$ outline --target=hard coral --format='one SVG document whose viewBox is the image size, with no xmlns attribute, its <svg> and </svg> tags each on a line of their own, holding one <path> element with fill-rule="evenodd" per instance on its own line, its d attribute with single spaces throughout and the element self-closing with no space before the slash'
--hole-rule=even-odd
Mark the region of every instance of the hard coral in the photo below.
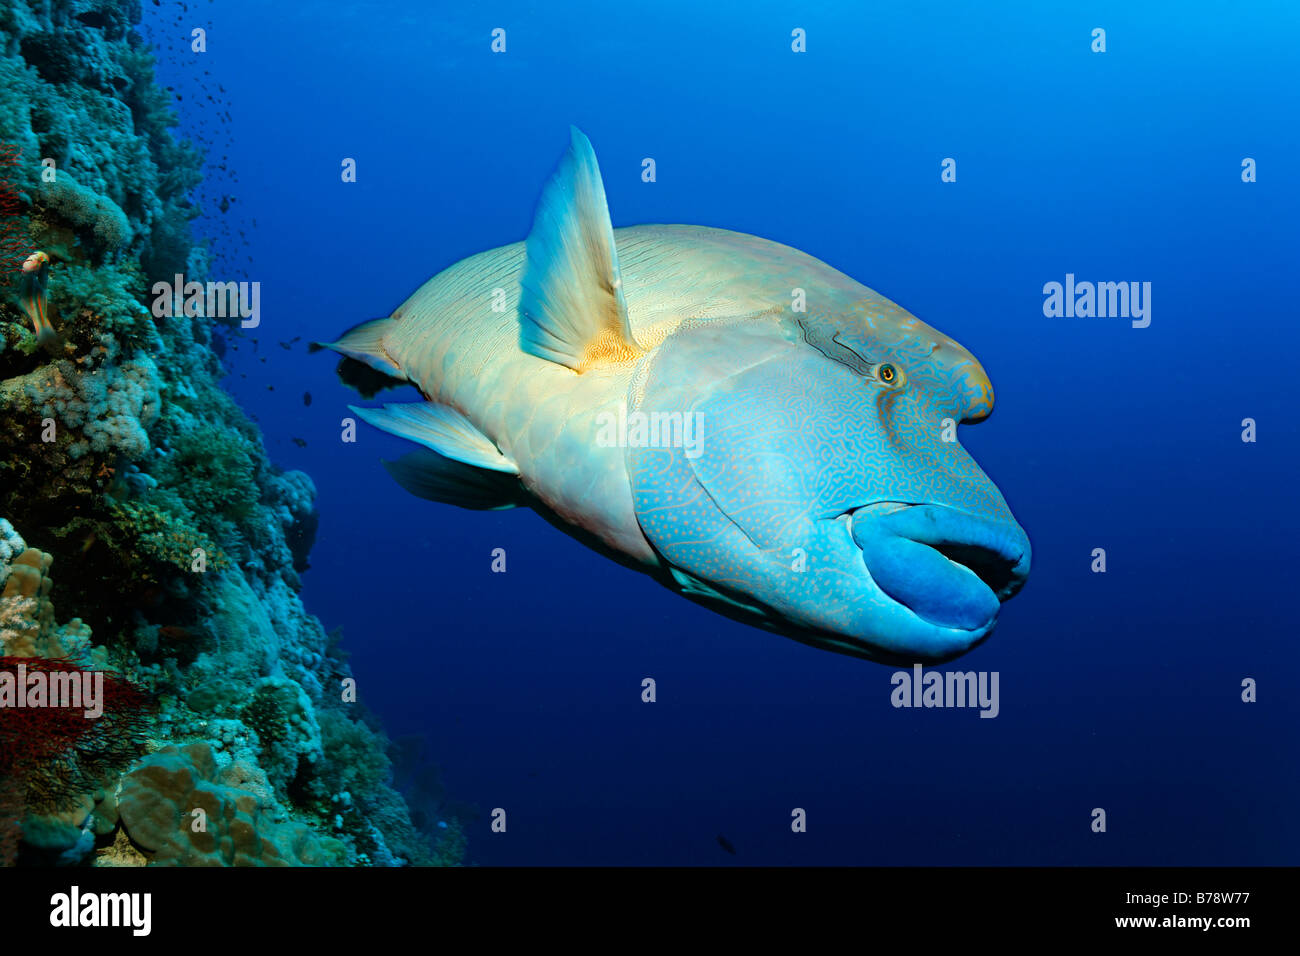
<svg viewBox="0 0 1300 956">
<path fill-rule="evenodd" d="M 237 432 L 198 421 L 193 428 L 175 434 L 170 440 L 171 452 L 165 466 L 167 472 L 183 481 L 189 498 L 198 505 L 200 511 L 218 514 L 237 519 L 250 514 L 261 495 L 256 482 L 258 456 L 254 445 Z"/>
<path fill-rule="evenodd" d="M 182 518 L 149 503 L 115 502 L 108 506 L 116 519 L 130 526 L 139 552 L 154 560 L 168 564 L 183 572 L 192 573 L 200 560 L 204 570 L 223 570 L 231 565 L 221 548 L 205 534 Z"/>
<path fill-rule="evenodd" d="M 49 285 L 50 312 L 59 321 L 61 333 L 73 342 L 79 355 L 113 359 L 122 351 L 131 352 L 139 348 L 148 348 L 155 353 L 159 351 L 160 341 L 148 310 L 142 305 L 136 291 L 144 288 L 144 280 L 138 273 L 126 268 L 109 270 L 72 263 L 58 265 Z"/>
<path fill-rule="evenodd" d="M 122 826 L 133 843 L 152 858 L 154 864 L 209 866 L 215 865 L 240 866 L 325 865 L 344 861 L 345 849 L 337 840 L 318 836 L 300 822 L 274 823 L 274 810 L 257 793 L 219 780 L 218 767 L 211 748 L 203 742 L 179 746 L 169 746 L 144 760 L 139 767 L 125 777 L 117 803 Z"/>
<path fill-rule="evenodd" d="M 48 576 L 53 557 L 36 549 L 28 549 L 9 562 L 4 588 L 0 595 L 0 653 L 16 657 L 65 657 L 87 654 L 90 643 L 90 632 L 76 617 L 62 628 L 56 626 L 50 594 L 53 583 Z"/>
<path fill-rule="evenodd" d="M 251 697 L 239 713 L 240 720 L 255 731 L 261 744 L 260 763 L 278 792 L 286 792 L 305 762 L 309 765 L 317 763 L 322 755 L 321 731 L 311 702 L 300 686 L 287 678 L 268 677 L 259 681 Z"/>
<path fill-rule="evenodd" d="M 43 182 L 34 197 L 35 207 L 34 217 L 52 228 L 61 223 L 65 223 L 72 228 L 78 238 L 98 255 L 119 250 L 128 243 L 132 235 L 132 229 L 124 211 L 113 201 L 82 186 L 66 171 L 59 171 L 54 182 Z"/>
<path fill-rule="evenodd" d="M 27 550 L 26 545 L 21 536 L 8 520 L 0 517 L 0 586 L 4 585 L 6 579 L 9 573 L 9 562 Z"/>
<path fill-rule="evenodd" d="M 0 383 L 0 405 L 8 405 L 33 432 L 41 433 L 47 419 L 54 420 L 56 441 L 62 438 L 57 427 L 63 425 L 73 433 L 67 437 L 67 453 L 74 460 L 92 452 L 102 454 L 112 451 L 132 459 L 143 458 L 151 448 L 147 427 L 157 418 L 161 402 L 159 372 L 152 358 L 142 354 L 131 360 L 87 371 L 66 360 L 45 365 L 26 375 Z"/>
</svg>

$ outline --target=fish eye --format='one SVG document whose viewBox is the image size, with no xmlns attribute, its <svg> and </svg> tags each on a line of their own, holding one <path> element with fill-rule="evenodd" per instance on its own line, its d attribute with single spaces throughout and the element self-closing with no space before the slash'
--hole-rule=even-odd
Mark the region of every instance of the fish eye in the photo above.
<svg viewBox="0 0 1300 956">
<path fill-rule="evenodd" d="M 884 384 L 890 386 L 895 386 L 903 384 L 904 378 L 902 370 L 888 363 L 884 363 L 878 367 L 876 374 L 879 380 Z"/>
</svg>

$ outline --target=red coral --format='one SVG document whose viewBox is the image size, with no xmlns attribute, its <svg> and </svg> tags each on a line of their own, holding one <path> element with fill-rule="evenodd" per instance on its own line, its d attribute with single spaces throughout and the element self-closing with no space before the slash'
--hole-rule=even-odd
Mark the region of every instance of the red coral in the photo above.
<svg viewBox="0 0 1300 956">
<path fill-rule="evenodd" d="M 21 153 L 14 144 L 0 143 L 0 289 L 5 289 L 15 282 L 22 262 L 30 252 L 32 243 L 26 222 L 21 217 L 22 207 L 15 186 L 10 177 L 20 161 Z"/>
<path fill-rule="evenodd" d="M 63 658 L 24 658 L 0 656 L 0 672 L 19 676 L 21 666 L 27 674 L 69 674 L 79 681 L 84 674 L 97 673 L 103 684 L 99 702 L 103 714 L 94 718 L 86 716 L 87 706 L 0 706 L 0 863 L 9 864 L 15 860 L 22 819 L 32 806 L 55 807 L 69 798 L 97 788 L 110 773 L 127 765 L 139 752 L 153 704 L 148 695 L 119 675 L 108 672 L 90 672 Z"/>
</svg>

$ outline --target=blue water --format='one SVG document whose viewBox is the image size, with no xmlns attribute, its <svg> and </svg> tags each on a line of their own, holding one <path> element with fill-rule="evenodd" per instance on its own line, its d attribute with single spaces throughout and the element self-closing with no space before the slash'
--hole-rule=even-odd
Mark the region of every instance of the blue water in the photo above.
<svg viewBox="0 0 1300 956">
<path fill-rule="evenodd" d="M 275 462 L 311 473 L 320 489 L 321 527 L 304 588 L 307 608 L 344 633 L 363 696 L 394 735 L 424 734 L 452 795 L 477 807 L 468 856 L 480 864 L 1297 864 L 1300 661 L 1293 610 L 1296 567 L 1296 242 L 1300 9 L 1293 4 L 816 4 L 508 4 L 341 3 L 308 7 L 225 0 L 184 13 L 146 5 L 164 80 L 182 93 L 182 128 L 211 137 L 229 164 L 207 187 L 237 199 L 226 215 L 211 206 L 195 230 L 221 238 L 218 277 L 261 281 L 263 325 L 228 353 L 230 390 L 258 419 Z M 303 346 L 390 311 L 430 275 L 469 254 L 525 237 L 541 186 L 567 144 L 570 122 L 587 132 L 599 156 L 614 225 L 682 221 L 747 231 L 803 249 L 871 286 L 959 341 L 981 359 L 997 388 L 997 412 L 960 437 L 1003 492 L 1034 543 L 1034 571 L 990 640 L 952 666 L 1000 673 L 1001 714 L 891 708 L 890 667 L 833 655 L 720 618 L 593 554 L 526 511 L 473 514 L 406 496 L 378 465 L 408 446 L 363 425 L 358 444 L 340 443 L 340 422 L 356 396 L 335 381 L 333 360 Z M 1088 280 L 1152 282 L 1152 321 L 1044 317 L 1042 286 L 1069 273 Z M 189 52 L 190 27 L 208 28 L 208 53 Z M 229 123 L 201 95 L 220 83 Z M 490 551 L 506 548 L 509 572 L 490 574 Z M 340 182 L 342 158 L 358 160 L 358 183 Z M 492 28 L 507 29 L 507 53 L 489 52 Z M 505 808 L 508 832 L 490 833 L 488 813 Z M 656 678 L 658 702 L 641 703 L 640 681 Z M 1258 161 L 1258 183 L 1241 182 L 1242 158 Z M 794 807 L 808 811 L 807 834 L 789 830 Z M 943 158 L 957 159 L 957 183 L 939 181 Z M 790 52 L 793 28 L 806 29 L 808 53 Z M 1092 28 L 1106 28 L 1107 52 L 1090 52 Z M 1258 703 L 1241 702 L 1242 679 L 1258 681 Z M 1091 573 L 1092 549 L 1106 549 L 1107 573 Z M 640 181 L 645 156 L 657 160 L 657 183 Z M 1107 810 L 1107 832 L 1090 831 L 1094 807 Z M 1257 420 L 1258 442 L 1240 440 L 1245 417 Z"/>
</svg>

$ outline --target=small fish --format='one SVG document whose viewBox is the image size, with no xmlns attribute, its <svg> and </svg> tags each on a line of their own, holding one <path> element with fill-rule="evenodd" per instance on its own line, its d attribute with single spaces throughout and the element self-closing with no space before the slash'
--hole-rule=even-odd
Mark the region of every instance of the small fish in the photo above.
<svg viewBox="0 0 1300 956">
<path fill-rule="evenodd" d="M 302 448 L 307 446 L 307 442 L 303 439 L 298 437 L 293 437 L 292 440 L 295 445 Z"/>
<path fill-rule="evenodd" d="M 729 854 L 735 856 L 737 851 L 728 839 L 721 835 L 717 835 L 716 839 L 720 847 Z"/>
<path fill-rule="evenodd" d="M 308 391 L 303 393 L 303 402 L 304 406 L 310 406 L 312 403 L 312 394 Z"/>
<path fill-rule="evenodd" d="M 55 332 L 47 314 L 47 291 L 50 263 L 50 257 L 44 252 L 38 251 L 31 254 L 23 263 L 19 286 L 19 302 L 31 321 L 38 341 L 44 343 L 56 338 Z"/>
</svg>

